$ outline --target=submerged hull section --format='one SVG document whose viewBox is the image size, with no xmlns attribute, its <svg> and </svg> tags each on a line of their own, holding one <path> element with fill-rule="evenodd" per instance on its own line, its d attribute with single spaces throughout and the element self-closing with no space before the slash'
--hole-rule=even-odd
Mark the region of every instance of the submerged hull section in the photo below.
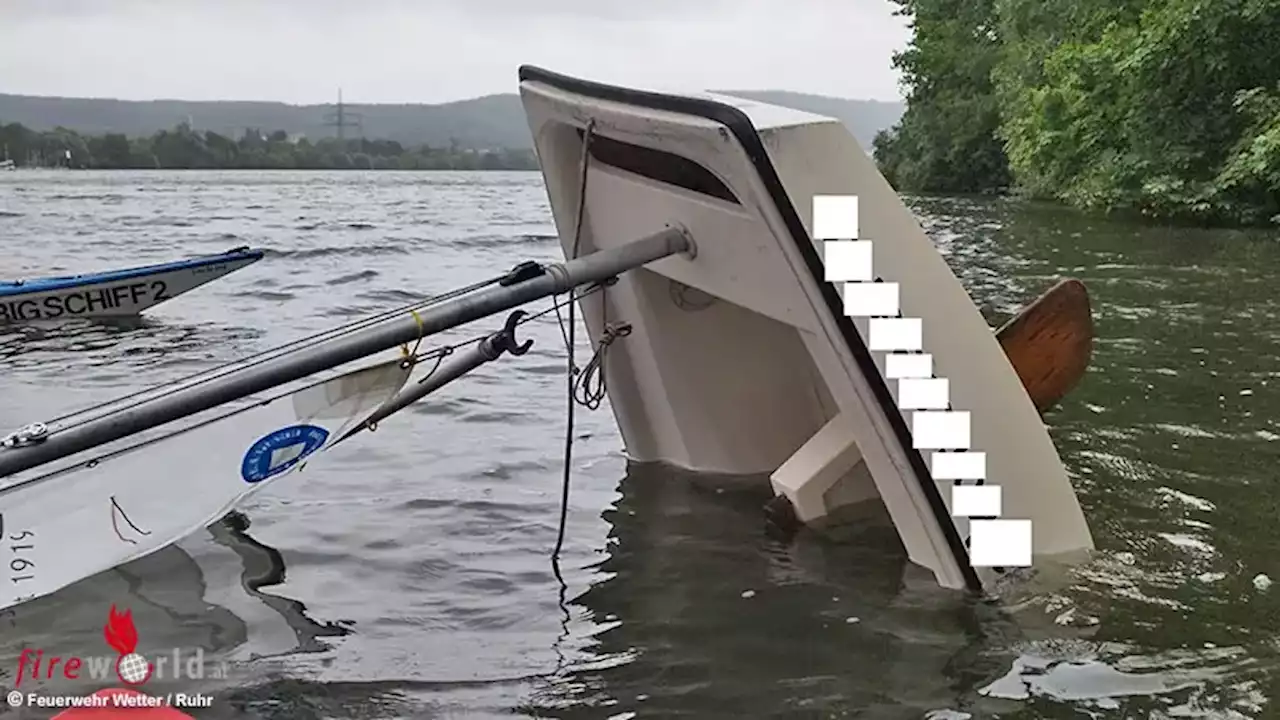
<svg viewBox="0 0 1280 720">
<path fill-rule="evenodd" d="M 989 569 L 974 569 L 968 552 L 970 520 L 951 516 L 953 480 L 933 479 L 933 454 L 912 436 L 913 411 L 900 409 L 899 385 L 886 370 L 886 354 L 869 350 L 869 320 L 847 316 L 838 286 L 825 280 L 822 243 L 812 240 L 814 196 L 857 195 L 862 240 L 872 240 L 877 279 L 899 284 L 901 316 L 921 319 L 923 351 L 932 356 L 932 376 L 950 379 L 950 410 L 970 412 L 967 448 L 986 453 L 986 482 L 1002 488 L 1002 517 L 1032 520 L 1034 555 L 1062 555 L 1092 548 L 1089 531 L 1060 460 L 1027 393 L 976 308 L 908 211 L 841 123 L 831 119 L 727 97 L 664 95 L 594 84 L 527 67 L 521 69 L 521 91 L 565 254 L 585 255 L 670 226 L 685 228 L 696 246 L 696 260 L 666 258 L 620 278 L 615 286 L 581 303 L 592 340 L 600 342 L 606 322 L 631 323 L 631 336 L 611 346 L 606 367 L 610 400 L 629 454 L 636 461 L 669 463 L 695 472 L 772 475 L 774 486 L 798 504 L 802 520 L 813 521 L 842 505 L 878 499 L 890 513 L 911 560 L 932 570 L 942 586 L 980 590 L 995 577 Z M 577 228 L 584 136 L 590 139 L 583 227 Z"/>
<path fill-rule="evenodd" d="M 199 257 L 165 264 L 75 276 L 18 281 L 0 282 L 0 323 L 120 317 L 135 316 L 159 304 L 261 260 L 264 252 L 245 248 L 218 255 Z"/>
</svg>

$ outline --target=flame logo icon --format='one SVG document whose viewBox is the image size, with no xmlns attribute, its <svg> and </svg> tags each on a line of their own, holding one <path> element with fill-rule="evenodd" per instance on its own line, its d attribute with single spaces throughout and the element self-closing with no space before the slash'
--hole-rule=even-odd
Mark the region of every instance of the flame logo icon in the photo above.
<svg viewBox="0 0 1280 720">
<path fill-rule="evenodd" d="M 107 623 L 104 627 L 104 636 L 107 643 L 121 655 L 116 664 L 116 672 L 121 681 L 129 685 L 141 685 L 151 677 L 154 667 L 141 655 L 135 652 L 138 639 L 138 635 L 132 620 L 131 610 L 126 610 L 122 613 L 118 612 L 114 603 L 110 609 Z"/>
</svg>

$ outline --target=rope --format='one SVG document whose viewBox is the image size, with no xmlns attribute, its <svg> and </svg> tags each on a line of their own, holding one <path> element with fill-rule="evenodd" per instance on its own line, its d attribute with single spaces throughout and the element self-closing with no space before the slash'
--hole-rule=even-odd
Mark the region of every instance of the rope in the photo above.
<svg viewBox="0 0 1280 720">
<path fill-rule="evenodd" d="M 109 451 L 98 457 L 109 456 L 153 444 L 244 412 L 252 407 L 264 405 L 284 398 L 297 391 L 297 389 L 283 391 L 255 402 L 253 406 L 236 408 L 161 435 L 149 437 L 136 444 L 122 449 Z M 411 360 L 416 364 L 428 360 L 437 360 L 426 376 L 428 377 L 439 368 L 444 358 L 460 348 L 481 341 L 492 333 L 485 333 L 453 344 L 441 346 L 414 356 Z M 517 322 L 517 326 L 545 317 L 571 301 L 564 301 L 538 313 L 526 316 Z M 0 484 L 0 491 L 7 491 L 42 480 L 45 476 L 41 475 L 27 478 L 10 485 Z M 579 296 L 586 297 L 602 290 L 605 286 L 600 283 L 594 283 Z M 89 460 L 90 466 L 98 460 Z M 425 377 L 418 382 L 425 381 Z"/>
<path fill-rule="evenodd" d="M 81 422 L 126 411 L 152 400 L 170 395 L 181 389 L 199 386 L 239 371 L 266 363 L 304 345 L 336 339 L 377 324 L 402 314 L 406 311 L 413 313 L 421 328 L 422 320 L 415 312 L 500 282 L 505 274 L 436 296 L 432 296 L 281 345 L 250 356 L 181 378 L 159 386 L 142 390 L 45 421 L 47 427 L 81 417 Z"/>
<path fill-rule="evenodd" d="M 568 588 L 561 571 L 559 560 L 566 532 L 573 448 L 576 370 L 574 352 L 576 287 L 569 290 L 568 325 L 566 337 L 567 353 L 567 408 L 562 487 L 557 537 L 551 558 L 553 572 L 561 587 L 561 595 Z M 572 250 L 568 260 L 576 260 L 581 242 L 585 212 L 588 174 L 590 159 L 589 152 L 596 120 L 591 118 L 584 129 L 579 172 L 579 191 Z"/>
<path fill-rule="evenodd" d="M 602 335 L 591 358 L 582 369 L 575 368 L 571 371 L 575 376 L 571 385 L 571 396 L 575 403 L 593 411 L 599 408 L 607 396 L 606 376 L 603 371 L 604 361 L 610 346 L 619 338 L 630 336 L 633 327 L 628 323 L 608 323 L 607 318 L 607 304 L 602 296 L 602 317 L 604 324 Z M 553 308 L 560 323 L 567 348 L 571 348 L 569 337 L 564 331 L 564 318 L 560 315 L 558 306 Z M 579 294 L 579 299 L 586 297 L 588 293 Z M 571 357 L 575 354 L 570 350 Z"/>
<path fill-rule="evenodd" d="M 193 387 L 272 359 L 267 355 L 280 356 L 288 349 L 306 342 L 311 338 L 304 338 L 263 352 L 240 361 L 213 368 L 167 384 L 133 393 L 75 412 L 64 415 L 44 423 L 38 423 L 46 433 L 54 431 L 54 423 L 85 416 L 81 422 L 118 413 L 172 393 L 183 387 Z M 423 353 L 417 352 L 422 336 L 415 344 L 408 361 L 415 364 L 434 359 L 435 363 L 422 382 L 438 369 L 444 358 L 456 350 L 479 341 L 492 333 L 487 333 L 450 345 L 441 346 Z M 498 282 L 501 278 L 486 281 L 414 303 L 420 309 Z M 403 313 L 405 308 L 397 308 L 311 337 L 320 338 L 330 335 L 338 336 L 340 330 L 361 328 L 387 317 Z M 157 440 L 222 419 L 241 411 L 238 409 L 212 417 L 189 427 L 159 436 Z M 516 326 L 539 319 L 572 301 L 564 301 L 540 312 L 523 317 Z M 0 438 L 0 447 L 16 444 L 16 437 L 32 425 L 27 426 Z M 603 290 L 602 283 L 592 283 L 577 296 L 582 298 Z M 270 402 L 295 392 L 296 388 L 270 397 L 262 402 Z M 97 416 L 89 415 L 93 411 L 102 408 L 113 408 L 108 412 L 104 412 Z M 189 385 L 181 385 L 185 380 L 196 380 Z M 421 318 L 410 308 L 416 319 L 422 324 Z M 151 395 L 167 388 L 167 392 Z M 131 399 L 135 402 L 120 405 Z M 263 358 L 254 362 L 247 362 L 256 358 Z M 56 429 L 66 430 L 69 425 Z"/>
<path fill-rule="evenodd" d="M 607 386 L 603 366 L 608 349 L 617 338 L 630 336 L 632 328 L 629 324 L 606 325 L 601 339 L 592 357 L 579 376 L 577 384 L 576 402 L 593 411 L 599 408 L 607 395 Z"/>
<path fill-rule="evenodd" d="M 415 365 L 427 360 L 436 360 L 431 370 L 427 372 L 425 376 L 417 381 L 420 385 L 438 369 L 445 357 L 462 348 L 480 341 L 493 333 L 487 332 L 456 343 L 440 346 L 422 353 L 414 353 L 410 358 Z M 567 305 L 572 301 L 567 300 L 555 302 L 551 307 L 539 312 L 521 318 L 515 325 L 519 326 L 540 319 L 553 312 L 559 314 L 560 308 Z M 578 298 L 584 298 L 602 291 L 605 286 L 601 283 L 591 283 L 586 290 L 579 294 Z M 290 394 L 287 392 L 280 396 Z"/>
</svg>

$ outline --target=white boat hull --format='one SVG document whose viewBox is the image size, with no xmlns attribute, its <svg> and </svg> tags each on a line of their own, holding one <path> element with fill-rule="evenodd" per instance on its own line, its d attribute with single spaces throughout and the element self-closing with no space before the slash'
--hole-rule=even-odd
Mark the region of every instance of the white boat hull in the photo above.
<svg viewBox="0 0 1280 720">
<path fill-rule="evenodd" d="M 177 430 L 161 438 L 138 442 L 128 448 L 81 458 L 53 471 L 0 486 L 0 532 L 8 541 L 5 581 L 0 583 L 0 610 L 51 593 L 82 579 L 158 551 L 210 523 L 271 482 L 302 471 L 315 457 L 319 457 L 402 387 L 412 370 L 398 358 L 345 373 L 226 415 Z"/>
<path fill-rule="evenodd" d="M 811 239 L 815 195 L 858 196 L 862 240 L 874 240 L 874 269 L 881 280 L 900 284 L 901 315 L 921 319 L 923 350 L 932 355 L 934 376 L 950 379 L 950 410 L 969 411 L 969 450 L 986 452 L 986 481 L 1003 491 L 1003 517 L 1031 520 L 1034 557 L 1071 555 L 1093 547 L 1090 534 L 1060 459 L 1033 405 L 985 321 L 911 215 L 846 129 L 836 120 L 728 97 L 662 95 L 594 84 L 522 67 L 521 91 L 565 254 L 589 254 L 674 225 L 685 228 L 696 243 L 696 258 L 668 257 L 620 278 L 615 286 L 581 304 L 588 331 L 598 343 L 606 320 L 632 324 L 631 336 L 611 346 L 607 366 L 609 397 L 629 454 L 636 461 L 667 463 L 698 472 L 771 476 L 775 488 L 794 502 L 803 520 L 814 522 L 844 504 L 878 499 L 890 512 L 910 559 L 930 569 L 942 586 L 982 590 L 1001 572 L 975 566 L 969 552 L 970 520 L 952 515 L 954 480 L 933 479 L 932 451 L 917 449 L 911 426 L 917 414 L 900 408 L 899 385 L 886 371 L 884 354 L 869 350 L 869 320 L 847 316 L 838 286 L 825 280 L 821 244 Z M 592 123 L 584 228 L 575 240 L 583 130 Z"/>
</svg>

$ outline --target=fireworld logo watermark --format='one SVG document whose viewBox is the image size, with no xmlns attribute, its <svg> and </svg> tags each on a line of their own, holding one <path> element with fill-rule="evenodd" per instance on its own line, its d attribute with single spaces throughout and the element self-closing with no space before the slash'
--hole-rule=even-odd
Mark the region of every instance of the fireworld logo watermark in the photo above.
<svg viewBox="0 0 1280 720">
<path fill-rule="evenodd" d="M 61 679 L 72 680 L 86 679 L 112 682 L 117 679 L 130 687 L 138 687 L 153 679 L 221 679 L 226 677 L 226 662 L 206 663 L 202 649 L 197 647 L 193 653 L 176 647 L 162 654 L 153 654 L 150 659 L 136 651 L 139 637 L 133 622 L 131 610 L 120 612 L 112 604 L 104 630 L 105 641 L 117 654 L 113 656 L 63 656 L 46 654 L 42 649 L 24 648 L 19 656 L 14 684 L 15 688 L 21 687 L 24 681 L 37 682 Z"/>
</svg>

